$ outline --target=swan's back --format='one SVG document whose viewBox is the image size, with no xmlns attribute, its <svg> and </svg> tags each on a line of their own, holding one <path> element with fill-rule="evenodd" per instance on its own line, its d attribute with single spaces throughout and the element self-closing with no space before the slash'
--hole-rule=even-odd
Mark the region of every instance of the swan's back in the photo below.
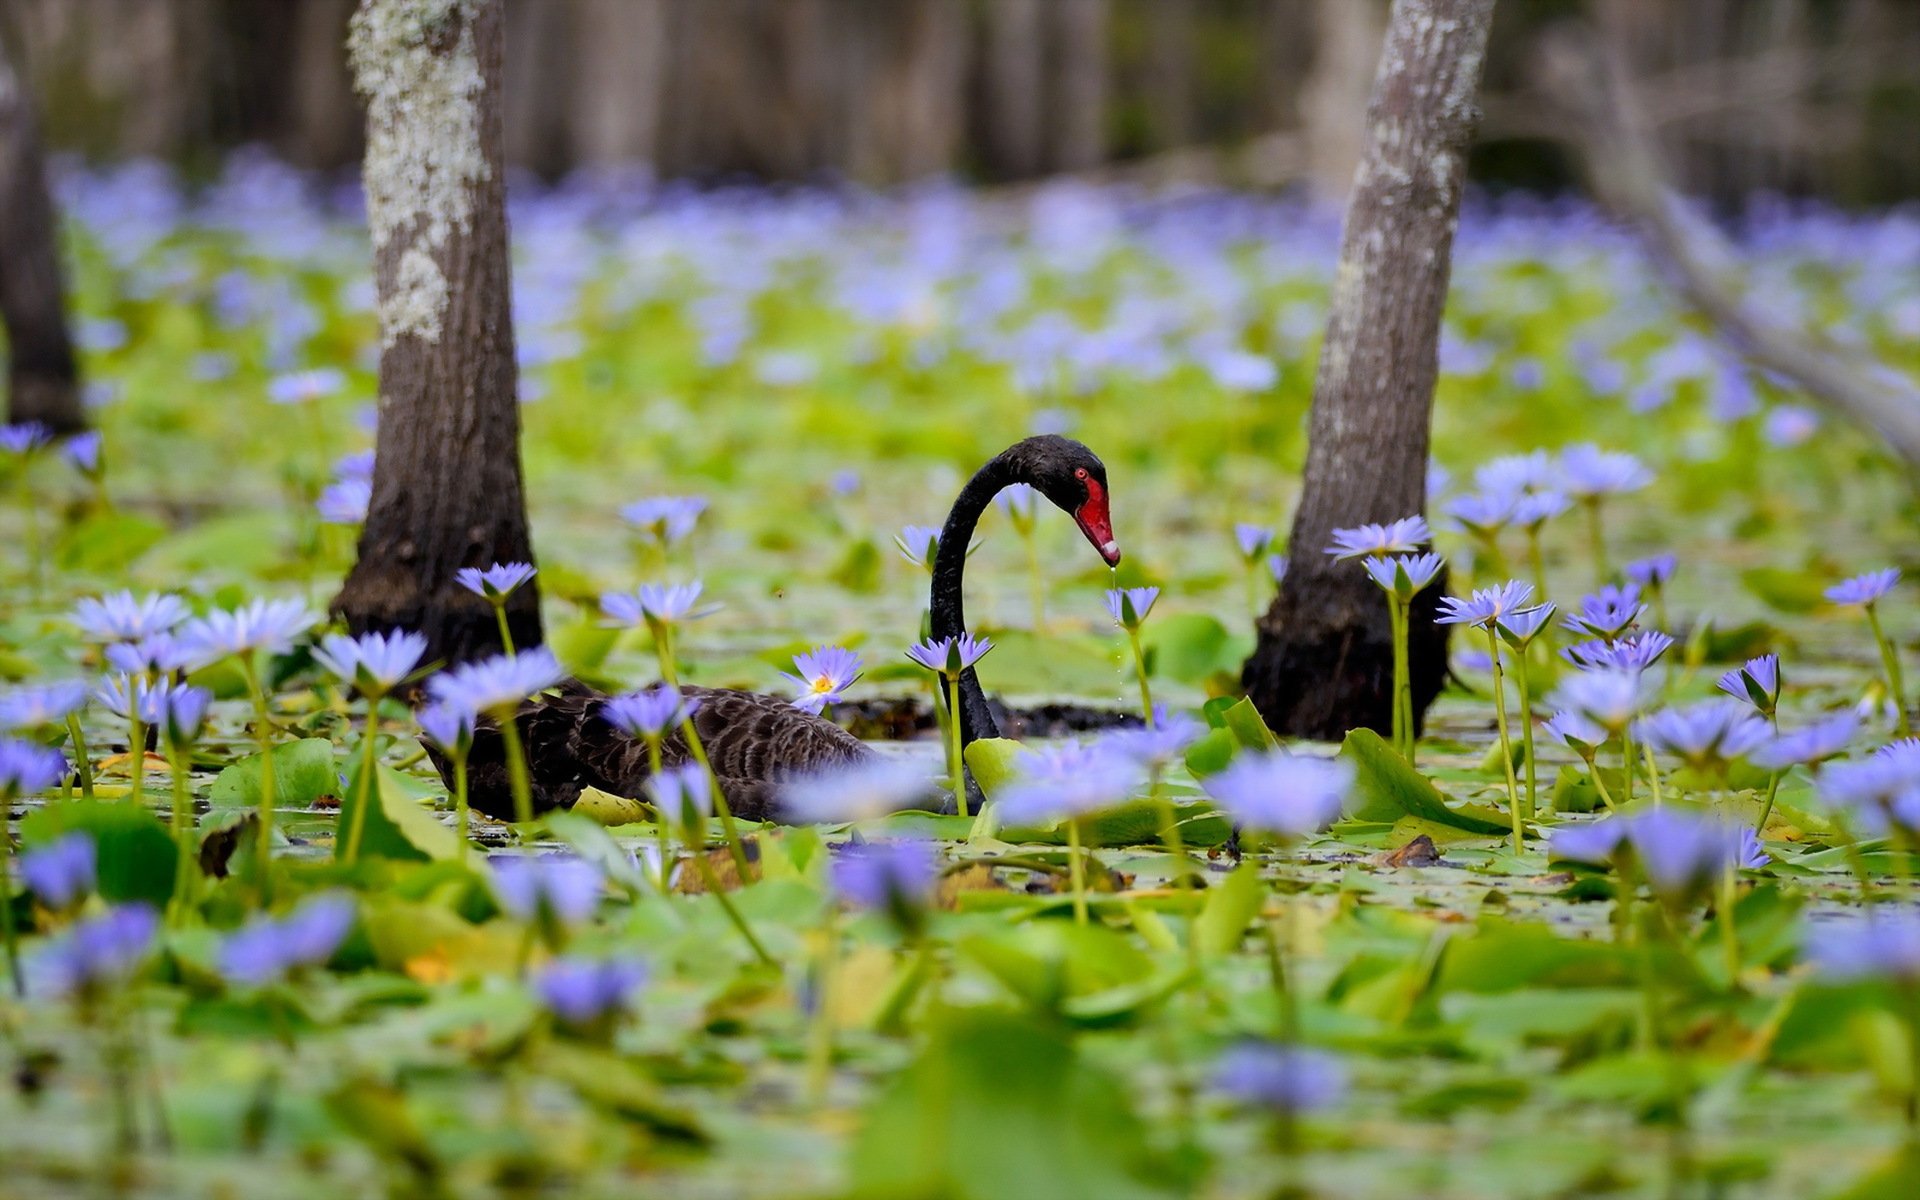
<svg viewBox="0 0 1920 1200">
<path fill-rule="evenodd" d="M 791 776 L 862 761 L 874 753 L 844 729 L 774 696 L 728 689 L 683 687 L 684 694 L 698 701 L 693 724 L 731 808 L 743 820 L 778 820 L 777 786 Z M 525 746 L 536 812 L 571 806 L 587 787 L 642 799 L 651 767 L 645 743 L 616 729 L 601 717 L 608 697 L 571 680 L 558 692 L 523 704 L 517 722 Z M 513 818 L 513 803 L 499 728 L 484 720 L 476 731 L 469 763 L 469 791 L 472 808 L 504 820 Z M 677 729 L 662 741 L 662 761 L 669 768 L 691 760 L 684 737 Z M 435 753 L 434 760 L 444 778 L 450 778 L 451 764 Z"/>
</svg>

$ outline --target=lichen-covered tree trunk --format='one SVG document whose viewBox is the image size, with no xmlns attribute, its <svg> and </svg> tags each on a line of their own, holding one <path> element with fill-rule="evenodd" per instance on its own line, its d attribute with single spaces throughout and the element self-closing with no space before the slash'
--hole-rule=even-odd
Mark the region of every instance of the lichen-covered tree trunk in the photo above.
<svg viewBox="0 0 1920 1200">
<path fill-rule="evenodd" d="M 48 186 L 40 135 L 29 95 L 11 63 L 6 45 L 0 40 L 0 325 L 4 326 L 8 351 L 7 423 L 38 422 L 61 434 L 79 432 L 86 424 L 80 400 L 76 364 L 66 318 L 55 214 Z"/>
<path fill-rule="evenodd" d="M 458 568 L 532 559 L 522 484 L 503 176 L 501 106 L 503 0 L 365 0 L 353 20 L 349 45 L 358 88 L 369 107 L 364 179 L 373 245 L 382 347 L 374 491 L 356 562 L 333 606 L 354 630 L 405 627 L 427 635 L 433 656 L 456 662 L 499 650 L 499 639 L 487 603 L 454 584 Z M 542 640 L 536 588 L 532 583 L 515 593 L 509 612 L 514 640 L 522 646 Z"/>
<path fill-rule="evenodd" d="M 1494 0 L 1395 0 L 1368 108 L 1368 138 L 1349 200 L 1329 323 L 1316 378 L 1303 492 L 1290 535 L 1292 569 L 1259 627 L 1256 649 L 1243 670 L 1243 685 L 1271 727 L 1286 734 L 1333 739 L 1356 727 L 1388 728 L 1391 721 L 1391 647 L 1384 597 L 1355 564 L 1333 562 L 1324 552 L 1332 529 L 1423 513 L 1439 332 L 1469 142 L 1478 117 L 1475 101 Z M 1424 713 L 1445 677 L 1445 630 L 1432 622 L 1444 578 L 1415 601 L 1410 669 L 1417 713 Z"/>
</svg>

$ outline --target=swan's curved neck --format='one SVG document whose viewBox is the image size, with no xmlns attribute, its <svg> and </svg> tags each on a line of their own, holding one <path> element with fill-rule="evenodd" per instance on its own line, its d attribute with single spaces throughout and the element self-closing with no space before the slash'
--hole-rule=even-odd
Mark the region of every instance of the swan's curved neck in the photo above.
<svg viewBox="0 0 1920 1200">
<path fill-rule="evenodd" d="M 937 640 L 956 637 L 966 631 L 962 580 L 968 551 L 979 519 L 996 494 L 1013 483 L 1022 481 L 1016 468 L 1001 456 L 990 461 L 971 478 L 956 500 L 942 530 L 932 576 L 930 604 L 931 636 Z M 999 730 L 974 671 L 969 668 L 960 680 L 960 714 L 963 745 L 977 739 L 999 737 Z"/>
</svg>

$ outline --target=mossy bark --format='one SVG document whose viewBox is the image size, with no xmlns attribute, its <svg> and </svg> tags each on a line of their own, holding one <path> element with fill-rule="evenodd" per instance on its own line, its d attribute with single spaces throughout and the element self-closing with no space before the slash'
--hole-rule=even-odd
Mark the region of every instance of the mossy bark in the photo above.
<svg viewBox="0 0 1920 1200">
<path fill-rule="evenodd" d="M 499 628 L 489 603 L 454 584 L 459 568 L 533 559 L 523 493 L 502 153 L 502 0 L 365 0 L 355 17 L 350 42 L 357 85 L 369 107 L 365 174 L 381 324 L 380 409 L 373 494 L 355 565 L 332 606 L 354 631 L 402 627 L 420 631 L 431 643 L 428 657 L 456 662 L 501 651 Z M 521 648 L 543 641 L 536 582 L 516 590 L 507 612 L 513 638 Z"/>
</svg>

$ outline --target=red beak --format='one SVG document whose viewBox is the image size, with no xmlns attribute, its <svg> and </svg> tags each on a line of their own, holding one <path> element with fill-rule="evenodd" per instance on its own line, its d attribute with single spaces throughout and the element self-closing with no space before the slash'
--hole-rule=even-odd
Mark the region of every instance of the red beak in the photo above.
<svg viewBox="0 0 1920 1200">
<path fill-rule="evenodd" d="M 1096 480 L 1089 478 L 1086 482 L 1088 497 L 1074 515 L 1081 530 L 1109 566 L 1117 565 L 1123 556 L 1113 533 L 1107 495 L 1103 486 Z"/>
</svg>

